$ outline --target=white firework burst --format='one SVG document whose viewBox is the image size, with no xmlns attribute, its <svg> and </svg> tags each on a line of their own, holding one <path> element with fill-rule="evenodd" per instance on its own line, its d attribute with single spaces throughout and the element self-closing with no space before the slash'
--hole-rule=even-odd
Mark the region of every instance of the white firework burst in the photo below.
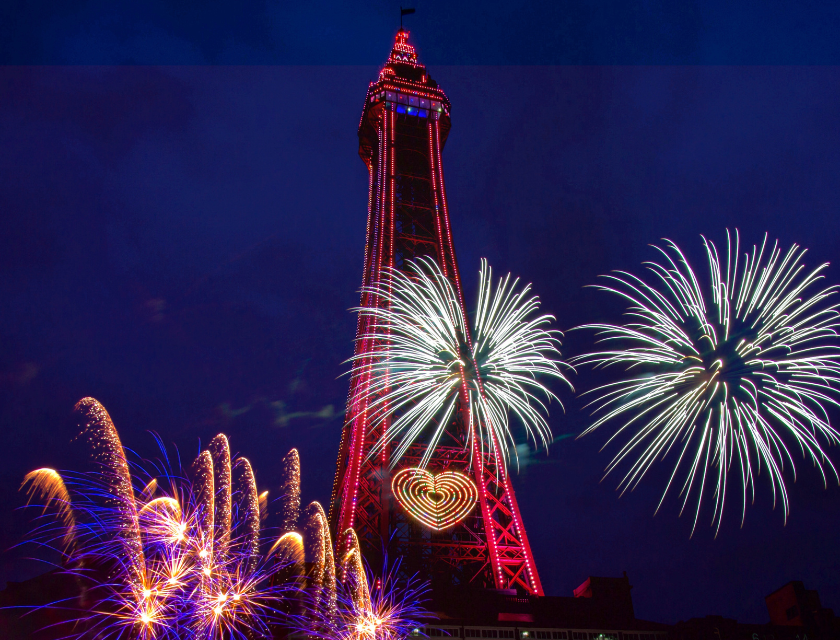
<svg viewBox="0 0 840 640">
<path fill-rule="evenodd" d="M 530 317 L 539 307 L 539 298 L 530 294 L 530 284 L 517 291 L 519 281 L 507 275 L 493 287 L 492 271 L 485 259 L 481 262 L 478 306 L 472 333 L 468 332 L 466 314 L 452 284 L 432 259 L 422 259 L 408 264 L 405 272 L 390 268 L 385 279 L 367 291 L 378 304 L 356 310 L 364 317 L 369 317 L 373 326 L 361 350 L 353 357 L 353 374 L 360 380 L 370 422 L 377 425 L 394 416 L 385 428 L 375 451 L 394 443 L 391 457 L 393 465 L 423 435 L 429 435 L 421 466 L 425 466 L 443 436 L 460 400 L 467 413 L 469 439 L 478 438 L 479 448 L 491 447 L 506 465 L 509 449 L 516 450 L 509 414 L 516 414 L 529 437 L 546 446 L 550 438 L 550 429 L 543 414 L 547 412 L 546 402 L 557 398 L 541 380 L 540 375 L 565 381 L 558 358 L 561 332 L 548 328 L 554 317 L 547 315 Z"/>
<path fill-rule="evenodd" d="M 826 484 L 828 473 L 837 479 L 837 472 L 822 445 L 840 443 L 840 435 L 830 423 L 825 406 L 837 404 L 840 358 L 837 336 L 838 304 L 829 301 L 838 288 L 817 288 L 827 264 L 808 272 L 802 262 L 805 251 L 795 244 L 784 254 L 777 241 L 769 248 L 766 234 L 762 245 L 741 254 L 737 230 L 733 239 L 727 230 L 726 254 L 721 256 L 712 242 L 702 238 L 709 264 L 710 286 L 703 287 L 679 247 L 669 240 L 660 250 L 663 261 L 644 263 L 654 276 L 654 285 L 623 271 L 607 277 L 612 283 L 595 287 L 618 295 L 628 302 L 627 324 L 592 324 L 581 327 L 597 330 L 600 341 L 611 348 L 573 358 L 573 362 L 603 366 L 621 365 L 631 375 L 592 390 L 600 395 L 593 403 L 600 417 L 580 435 L 589 433 L 609 423 L 618 425 L 607 443 L 623 437 L 623 444 L 607 468 L 607 474 L 623 463 L 630 464 L 618 487 L 623 491 L 634 488 L 657 460 L 675 457 L 674 467 L 657 510 L 673 485 L 680 484 L 681 514 L 693 495 L 696 500 L 693 532 L 704 496 L 710 492 L 715 502 L 712 523 L 719 531 L 730 475 L 739 480 L 742 506 L 742 526 L 748 502 L 754 500 L 756 476 L 763 470 L 770 475 L 774 506 L 780 498 L 786 520 L 790 508 L 783 473 L 787 464 L 796 478 L 792 449 L 796 449 L 819 470 Z"/>
</svg>

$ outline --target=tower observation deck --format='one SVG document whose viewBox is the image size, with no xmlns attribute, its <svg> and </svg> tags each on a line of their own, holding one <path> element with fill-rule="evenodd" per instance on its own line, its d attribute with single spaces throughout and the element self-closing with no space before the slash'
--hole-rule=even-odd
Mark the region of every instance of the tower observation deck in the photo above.
<svg viewBox="0 0 840 640">
<path fill-rule="evenodd" d="M 452 471 L 470 476 L 477 489 L 477 504 L 464 518 L 450 526 L 436 530 L 404 508 L 391 491 L 394 473 L 419 466 L 424 444 L 413 445 L 391 470 L 387 450 L 371 455 L 388 423 L 370 424 L 364 399 L 368 381 L 364 373 L 356 373 L 351 380 L 330 507 L 330 524 L 337 541 L 348 527 L 355 530 L 366 559 L 377 567 L 384 551 L 402 561 L 404 571 L 429 579 L 436 594 L 457 586 L 506 589 L 540 596 L 543 592 L 510 480 L 490 446 L 483 452 L 473 445 L 471 465 L 464 410 L 457 410 L 426 468 L 434 474 Z M 418 60 L 407 30 L 400 29 L 389 57 L 377 80 L 369 84 L 359 128 L 359 153 L 369 170 L 368 214 L 361 305 L 368 308 L 386 304 L 369 290 L 390 268 L 405 270 L 408 262 L 420 258 L 434 259 L 454 286 L 463 308 L 463 296 L 451 231 L 441 155 L 450 127 L 450 101 Z M 371 316 L 360 315 L 357 327 L 356 355 L 369 353 L 373 338 Z"/>
</svg>

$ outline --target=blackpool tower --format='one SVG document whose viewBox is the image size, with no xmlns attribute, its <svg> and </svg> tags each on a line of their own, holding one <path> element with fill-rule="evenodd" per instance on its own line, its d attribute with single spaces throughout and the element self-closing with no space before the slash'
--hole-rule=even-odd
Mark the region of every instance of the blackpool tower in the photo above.
<svg viewBox="0 0 840 640">
<path fill-rule="evenodd" d="M 493 448 L 477 449 L 466 433 L 464 411 L 456 411 L 440 444 L 423 470 L 419 470 L 424 444 L 416 443 L 392 466 L 387 451 L 375 451 L 387 423 L 369 421 L 365 403 L 367 379 L 362 366 L 351 380 L 330 508 L 330 525 L 336 538 L 349 527 L 355 530 L 367 560 L 377 567 L 384 552 L 401 560 L 404 570 L 430 580 L 434 591 L 454 586 L 507 589 L 540 596 L 543 592 L 510 480 Z M 361 308 L 387 304 L 370 291 L 392 269 L 406 271 L 409 262 L 420 258 L 435 260 L 464 303 L 451 231 L 441 155 L 450 127 L 450 101 L 418 61 L 414 47 L 408 43 L 408 31 L 400 29 L 389 57 L 376 80 L 368 88 L 359 129 L 359 153 L 369 169 L 369 197 Z M 458 513 L 447 521 L 429 519 L 395 495 L 395 477 L 413 470 L 428 477 L 458 477 L 474 491 L 475 501 L 468 513 Z M 371 316 L 360 314 L 357 328 L 356 355 L 370 353 L 374 334 Z M 415 486 L 415 500 L 434 508 L 446 493 L 431 482 Z"/>
</svg>

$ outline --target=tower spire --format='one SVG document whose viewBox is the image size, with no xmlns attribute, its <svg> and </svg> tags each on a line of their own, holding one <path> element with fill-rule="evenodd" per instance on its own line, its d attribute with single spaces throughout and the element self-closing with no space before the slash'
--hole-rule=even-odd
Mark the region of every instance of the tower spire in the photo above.
<svg viewBox="0 0 840 640">
<path fill-rule="evenodd" d="M 386 68 L 395 64 L 408 64 L 417 67 L 422 67 L 418 61 L 415 48 L 407 42 L 410 32 L 401 27 L 395 37 L 395 41 L 389 57 L 386 63 Z"/>
</svg>

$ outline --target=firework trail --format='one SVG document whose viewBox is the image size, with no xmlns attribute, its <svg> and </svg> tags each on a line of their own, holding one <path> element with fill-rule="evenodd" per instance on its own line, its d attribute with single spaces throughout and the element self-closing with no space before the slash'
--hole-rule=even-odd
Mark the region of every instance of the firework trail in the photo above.
<svg viewBox="0 0 840 640">
<path fill-rule="evenodd" d="M 609 441 L 624 439 L 606 472 L 610 473 L 623 463 L 630 466 L 618 485 L 623 492 L 636 487 L 656 460 L 671 457 L 675 464 L 657 509 L 673 486 L 678 487 L 682 501 L 681 514 L 691 500 L 695 501 L 693 533 L 704 497 L 710 494 L 714 504 L 712 524 L 719 531 L 729 485 L 739 483 L 743 523 L 748 502 L 754 501 L 756 476 L 763 471 L 770 476 L 774 505 L 780 499 L 785 520 L 790 510 L 783 472 L 788 464 L 795 479 L 794 450 L 813 463 L 827 484 L 827 474 L 837 479 L 837 472 L 822 446 L 840 443 L 840 435 L 829 422 L 826 406 L 836 405 L 840 368 L 837 303 L 831 303 L 837 287 L 819 288 L 827 263 L 808 271 L 802 261 L 805 251 L 795 244 L 785 253 L 775 241 L 771 248 L 766 241 L 742 253 L 737 230 L 733 239 L 727 230 L 726 253 L 720 254 L 714 243 L 703 238 L 709 271 L 709 285 L 703 286 L 680 249 L 671 241 L 658 248 L 662 261 L 646 263 L 653 283 L 623 271 L 606 277 L 610 282 L 596 288 L 618 295 L 628 303 L 626 324 L 592 324 L 581 327 L 595 330 L 605 349 L 574 358 L 574 362 L 623 367 L 628 375 L 592 391 L 599 394 L 593 405 L 600 416 L 581 436 L 610 423 L 617 425 Z"/>
<path fill-rule="evenodd" d="M 219 558 L 214 557 L 215 499 L 214 472 L 212 454 L 206 450 L 201 452 L 193 464 L 193 487 L 195 503 L 195 516 L 192 520 L 189 539 L 198 546 L 198 562 L 200 570 L 199 582 L 203 599 L 212 598 L 213 572 L 219 565 Z"/>
<path fill-rule="evenodd" d="M 297 449 L 292 449 L 281 461 L 281 474 L 283 479 L 279 494 L 283 498 L 280 512 L 281 522 L 280 529 L 285 532 L 294 530 L 300 516 L 300 461 Z"/>
<path fill-rule="evenodd" d="M 321 505 L 317 502 L 312 502 L 305 510 L 303 516 L 303 530 L 304 536 L 307 541 L 306 550 L 306 560 L 312 567 L 309 577 L 311 599 L 315 602 L 312 612 L 317 617 L 313 619 L 313 624 L 319 621 L 330 620 L 334 617 L 336 607 L 335 560 L 327 518 Z"/>
<path fill-rule="evenodd" d="M 250 462 L 244 458 L 238 458 L 233 468 L 233 483 L 236 488 L 234 494 L 237 499 L 237 509 L 240 525 L 238 538 L 242 547 L 238 553 L 244 562 L 244 571 L 253 572 L 259 559 L 260 513 L 256 481 Z"/>
<path fill-rule="evenodd" d="M 123 447 L 116 429 L 107 411 L 97 400 L 88 397 L 79 401 L 74 409 L 81 420 L 79 440 L 87 445 L 92 460 L 96 465 L 104 491 L 99 496 L 113 521 L 113 526 L 105 535 L 107 551 L 120 560 L 119 564 L 124 567 L 133 596 L 138 600 L 146 587 L 145 561 L 131 476 Z M 113 543 L 122 548 L 113 549 Z"/>
<path fill-rule="evenodd" d="M 232 517 L 231 506 L 232 496 L 231 473 L 231 458 L 228 438 L 223 434 L 218 434 L 209 443 L 208 450 L 212 459 L 212 464 L 214 484 L 214 529 L 215 545 L 218 550 L 217 554 L 223 557 L 226 552 L 230 541 Z"/>
<path fill-rule="evenodd" d="M 354 611 L 364 612 L 372 610 L 369 585 L 368 583 L 358 539 L 354 531 L 351 527 L 342 534 L 342 544 L 338 546 L 341 559 L 341 566 L 340 579 L 341 583 L 349 594 L 349 599 Z"/>
<path fill-rule="evenodd" d="M 390 268 L 385 279 L 367 291 L 382 304 L 355 310 L 372 321 L 373 330 L 365 342 L 366 348 L 352 358 L 354 378 L 366 381 L 359 402 L 366 405 L 370 423 L 386 425 L 374 453 L 393 443 L 392 466 L 421 435 L 431 432 L 421 464 L 425 467 L 445 432 L 460 400 L 470 439 L 480 437 L 480 449 L 490 445 L 506 466 L 509 448 L 516 452 L 509 416 L 512 412 L 525 428 L 527 436 L 546 445 L 550 439 L 550 429 L 543 415 L 548 411 L 544 402 L 557 398 L 540 380 L 540 376 L 557 378 L 568 384 L 558 359 L 561 332 L 548 328 L 554 317 L 547 315 L 532 317 L 539 307 L 539 298 L 530 294 L 530 284 L 518 289 L 519 281 L 508 276 L 499 279 L 494 288 L 492 272 L 485 259 L 481 262 L 478 305 L 471 337 L 466 318 L 453 286 L 433 260 L 423 259 L 407 264 L 407 273 Z"/>
</svg>

